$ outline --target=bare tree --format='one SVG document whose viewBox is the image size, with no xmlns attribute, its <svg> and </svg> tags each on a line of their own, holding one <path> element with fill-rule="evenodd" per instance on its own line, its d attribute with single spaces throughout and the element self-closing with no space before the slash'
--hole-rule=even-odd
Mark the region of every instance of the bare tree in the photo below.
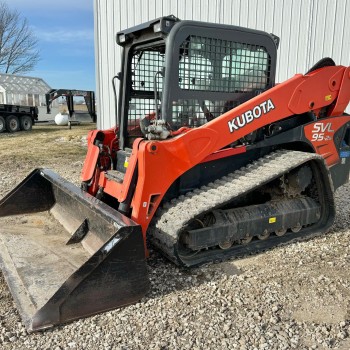
<svg viewBox="0 0 350 350">
<path fill-rule="evenodd" d="M 35 66 L 39 60 L 39 52 L 37 46 L 38 40 L 29 26 L 26 18 L 21 18 L 20 13 L 16 10 L 10 9 L 5 2 L 0 1 L 0 72 L 15 74 L 28 72 L 34 69 Z"/>
</svg>

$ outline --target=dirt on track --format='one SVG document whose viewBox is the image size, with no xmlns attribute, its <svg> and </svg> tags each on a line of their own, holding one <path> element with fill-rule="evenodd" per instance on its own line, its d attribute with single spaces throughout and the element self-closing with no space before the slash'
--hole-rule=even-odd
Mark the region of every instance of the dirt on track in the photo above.
<svg viewBox="0 0 350 350">
<path fill-rule="evenodd" d="M 350 246 L 350 185 L 345 185 L 336 192 L 337 215 L 336 221 L 329 233 L 307 241 L 296 242 L 256 255 L 188 270 L 176 267 L 151 248 L 151 254 L 148 264 L 152 287 L 147 296 L 137 304 L 57 327 L 44 332 L 28 334 L 24 328 L 4 279 L 0 273 L 0 349 L 219 349 L 350 349 Z M 79 185 L 79 178 L 86 151 L 86 137 L 88 130 L 95 128 L 94 123 L 72 127 L 72 131 L 65 127 L 37 125 L 31 132 L 6 133 L 0 134 L 0 199 L 35 168 L 41 167 L 50 168 L 74 183 Z"/>
</svg>

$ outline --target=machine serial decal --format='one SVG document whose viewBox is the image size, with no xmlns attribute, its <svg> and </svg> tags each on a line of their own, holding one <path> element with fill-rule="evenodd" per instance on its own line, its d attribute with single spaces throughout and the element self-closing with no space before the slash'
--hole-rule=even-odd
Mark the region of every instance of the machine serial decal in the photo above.
<svg viewBox="0 0 350 350">
<path fill-rule="evenodd" d="M 249 110 L 245 112 L 241 115 L 234 118 L 230 121 L 228 123 L 229 129 L 232 134 L 234 131 L 239 129 L 250 123 L 255 119 L 257 119 L 264 115 L 268 113 L 275 108 L 274 104 L 271 99 L 269 99 Z"/>
</svg>

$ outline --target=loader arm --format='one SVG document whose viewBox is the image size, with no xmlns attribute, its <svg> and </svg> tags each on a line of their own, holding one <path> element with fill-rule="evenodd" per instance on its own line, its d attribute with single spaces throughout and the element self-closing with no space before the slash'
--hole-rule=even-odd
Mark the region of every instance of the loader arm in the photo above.
<svg viewBox="0 0 350 350">
<path fill-rule="evenodd" d="M 230 111 L 200 127 L 189 131 L 172 139 L 161 141 L 141 141 L 137 154 L 138 166 L 138 180 L 132 205 L 132 219 L 142 226 L 144 234 L 165 193 L 173 182 L 186 171 L 202 161 L 207 157 L 231 143 L 264 126 L 295 114 L 299 114 L 324 107 L 333 103 L 337 104 L 337 95 L 342 94 L 342 105 L 344 109 L 350 98 L 349 84 L 350 80 L 350 68 L 337 66 L 320 69 L 304 76 L 300 74 L 276 86 Z M 344 117 L 341 123 L 342 125 L 350 121 L 350 117 Z M 239 127 L 238 122 L 245 125 Z M 240 147 L 237 152 L 241 152 Z"/>
</svg>

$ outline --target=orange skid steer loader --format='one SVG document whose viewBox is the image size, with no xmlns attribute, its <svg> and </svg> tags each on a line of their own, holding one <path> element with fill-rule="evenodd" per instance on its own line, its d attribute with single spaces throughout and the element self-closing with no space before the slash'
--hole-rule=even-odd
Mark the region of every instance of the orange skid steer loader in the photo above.
<svg viewBox="0 0 350 350">
<path fill-rule="evenodd" d="M 169 259 L 180 266 L 190 267 L 267 249 L 282 243 L 323 233 L 333 224 L 335 213 L 333 191 L 348 181 L 350 165 L 350 116 L 344 112 L 350 100 L 350 68 L 336 65 L 331 58 L 323 58 L 304 75 L 298 74 L 281 84 L 275 84 L 276 57 L 279 40 L 275 35 L 239 27 L 181 20 L 169 15 L 117 33 L 117 43 L 123 47 L 122 71 L 116 76 L 120 80 L 115 129 L 90 131 L 86 158 L 82 173 L 81 189 L 76 187 L 48 169 L 36 169 L 20 184 L 0 201 L 0 255 L 1 267 L 27 328 L 31 331 L 41 329 L 136 302 L 150 289 L 145 258 L 148 254 L 146 239 Z"/>
</svg>

